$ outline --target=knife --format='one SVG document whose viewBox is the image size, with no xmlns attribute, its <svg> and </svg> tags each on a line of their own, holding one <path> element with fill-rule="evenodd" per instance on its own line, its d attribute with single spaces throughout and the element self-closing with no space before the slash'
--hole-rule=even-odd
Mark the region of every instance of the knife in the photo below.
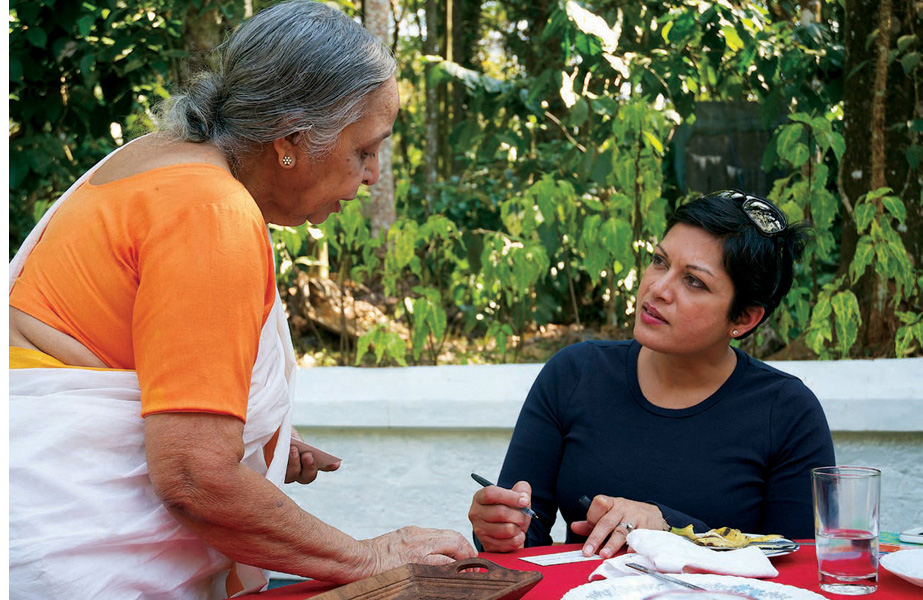
<svg viewBox="0 0 923 600">
<path fill-rule="evenodd" d="M 704 591 L 708 591 L 703 588 L 676 578 L 654 571 L 636 563 L 629 562 L 624 565 L 663 581 L 695 590 Z"/>
</svg>

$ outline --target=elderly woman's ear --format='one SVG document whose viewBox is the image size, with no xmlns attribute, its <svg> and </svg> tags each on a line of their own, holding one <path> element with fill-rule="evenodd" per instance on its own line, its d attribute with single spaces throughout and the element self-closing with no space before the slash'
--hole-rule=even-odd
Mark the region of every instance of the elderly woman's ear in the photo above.
<svg viewBox="0 0 923 600">
<path fill-rule="evenodd" d="M 302 136 L 300 132 L 285 137 L 279 138 L 273 141 L 273 150 L 276 155 L 278 163 L 282 168 L 292 168 L 296 163 L 299 152 L 298 142 Z"/>
</svg>

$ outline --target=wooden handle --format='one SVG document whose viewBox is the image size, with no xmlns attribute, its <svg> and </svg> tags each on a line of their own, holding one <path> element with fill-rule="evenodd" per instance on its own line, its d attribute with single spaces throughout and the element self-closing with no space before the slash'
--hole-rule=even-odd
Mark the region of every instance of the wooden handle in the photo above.
<svg viewBox="0 0 923 600">
<path fill-rule="evenodd" d="M 482 568 L 489 572 L 493 569 L 504 569 L 497 564 L 482 558 L 472 557 L 474 558 L 461 559 L 450 565 L 459 573 L 466 569 L 473 568 Z"/>
</svg>

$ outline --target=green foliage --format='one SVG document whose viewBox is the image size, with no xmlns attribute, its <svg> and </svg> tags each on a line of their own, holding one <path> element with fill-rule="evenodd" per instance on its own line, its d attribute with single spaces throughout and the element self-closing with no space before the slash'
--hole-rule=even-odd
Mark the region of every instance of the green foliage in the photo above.
<svg viewBox="0 0 923 600">
<path fill-rule="evenodd" d="M 425 347 L 435 348 L 436 344 L 444 338 L 447 328 L 447 316 L 442 304 L 442 300 L 437 289 L 418 287 L 413 290 L 420 295 L 410 303 L 409 311 L 412 315 L 413 325 L 411 340 L 414 360 L 418 360 Z M 438 352 L 434 352 L 434 361 L 438 355 Z"/>
<path fill-rule="evenodd" d="M 406 349 L 404 341 L 397 333 L 390 331 L 386 323 L 379 323 L 369 332 L 358 339 L 355 365 L 360 365 L 363 357 L 373 349 L 377 366 L 387 359 L 401 366 L 407 366 L 405 358 Z"/>
<path fill-rule="evenodd" d="M 303 225 L 299 227 L 293 227 L 269 225 L 275 259 L 277 283 L 283 286 L 290 282 L 295 265 L 301 265 L 309 267 L 322 265 L 321 261 L 311 255 L 308 251 L 309 242 L 317 243 L 317 240 L 323 239 L 323 232 L 319 229 Z"/>
<path fill-rule="evenodd" d="M 10 3 L 9 49 L 10 53 L 10 163 L 9 167 L 10 247 L 11 256 L 45 207 L 93 164 L 122 142 L 120 137 L 147 127 L 151 106 L 168 95 L 164 84 L 173 64 L 183 53 L 179 49 L 182 11 L 189 0 L 153 0 L 145 5 L 104 0 L 81 2 L 56 2 L 52 0 L 15 0 Z"/>
<path fill-rule="evenodd" d="M 417 362 L 425 353 L 435 362 L 449 323 L 478 336 L 505 360 L 511 339 L 520 343 L 528 326 L 589 315 L 625 327 L 646 248 L 664 232 L 668 203 L 663 197 L 663 159 L 670 132 L 679 117 L 654 104 L 665 102 L 641 93 L 616 102 L 626 65 L 612 53 L 616 33 L 599 18 L 569 2 L 551 15 L 553 33 L 561 34 L 564 58 L 580 57 L 585 64 L 572 74 L 556 66 L 534 78 L 502 80 L 442 60 L 429 70 L 430 84 L 449 83 L 465 88 L 470 114 L 459 121 L 450 135 L 456 163 L 478 177 L 441 182 L 436 206 L 416 206 L 423 194 L 413 194 L 423 165 L 411 163 L 410 183 L 397 191 L 405 213 L 383 236 L 385 251 L 380 277 L 386 293 L 397 297 L 393 317 L 404 321 L 411 331 L 408 357 Z M 422 153 L 407 151 L 406 156 L 421 161 Z M 378 332 L 363 337 L 362 348 Z M 421 117 L 411 109 L 410 119 Z"/>
<path fill-rule="evenodd" d="M 329 245 L 332 254 L 336 257 L 336 269 L 340 274 L 358 282 L 363 282 L 373 278 L 379 267 L 380 263 L 377 252 L 382 243 L 379 239 L 372 236 L 368 222 L 362 215 L 358 202 L 347 202 L 342 205 L 341 212 L 335 218 L 328 218 L 319 228 L 323 238 Z"/>
<path fill-rule="evenodd" d="M 854 210 L 859 238 L 854 256 L 848 264 L 848 273 L 823 286 L 808 328 L 807 342 L 810 348 L 822 358 L 830 357 L 834 353 L 840 357 L 846 357 L 856 341 L 858 328 L 863 321 L 857 298 L 850 289 L 871 269 L 875 273 L 881 286 L 888 290 L 888 301 L 903 325 L 897 331 L 895 352 L 898 357 L 911 355 L 920 342 L 923 325 L 921 314 L 898 310 L 904 300 L 910 297 L 919 297 L 923 278 L 913 266 L 896 228 L 903 223 L 906 216 L 906 208 L 900 199 L 892 195 L 890 188 L 881 188 L 870 192 L 859 199 Z"/>
<path fill-rule="evenodd" d="M 898 311 L 897 315 L 903 325 L 898 329 L 896 339 L 896 353 L 899 357 L 918 355 L 923 351 L 923 313 L 917 312 L 918 313 Z M 918 288 L 923 285 L 923 278 L 918 279 Z"/>
<path fill-rule="evenodd" d="M 800 337 L 822 359 L 856 355 L 857 335 L 867 312 L 853 291 L 859 279 L 874 274 L 887 291 L 888 307 L 899 317 L 895 355 L 923 354 L 922 277 L 898 235 L 914 207 L 888 189 L 871 191 L 847 210 L 837 194 L 837 171 L 846 150 L 842 132 L 843 46 L 838 37 L 844 17 L 841 3 L 823 2 L 825 22 L 806 25 L 768 13 L 767 4 L 668 0 L 557 2 L 546 8 L 504 0 L 482 6 L 483 25 L 505 33 L 468 66 L 423 54 L 419 36 L 403 35 L 396 47 L 404 103 L 395 128 L 395 176 L 399 219 L 375 238 L 354 202 L 319 227 L 271 228 L 280 286 L 289 284 L 296 269 L 316 265 L 321 247 L 329 249 L 331 270 L 341 279 L 378 286 L 391 298 L 388 319 L 407 327 L 406 340 L 381 322 L 357 340 L 354 357 L 344 355 L 342 362 L 386 364 L 437 363 L 448 336 L 464 334 L 480 342 L 480 360 L 518 360 L 524 333 L 547 323 L 586 323 L 630 331 L 637 283 L 651 247 L 663 234 L 669 210 L 684 199 L 670 170 L 671 140 L 678 126 L 694 122 L 697 101 L 758 101 L 763 122 L 774 130 L 762 167 L 776 178 L 770 197 L 793 220 L 806 220 L 817 233 L 782 305 L 752 339 L 753 348 L 778 347 Z M 118 133 L 142 130 L 182 57 L 183 16 L 203 0 L 153 0 L 144 4 L 103 0 L 64 5 L 49 0 L 15 1 L 10 6 L 10 252 L 55 196 L 120 141 Z M 439 117 L 444 147 L 438 184 L 427 187 L 425 131 L 425 89 L 428 84 L 462 99 Z M 914 34 L 898 37 L 891 59 L 909 77 L 919 70 L 920 42 Z M 851 218 L 860 234 L 853 257 L 841 257 L 841 232 Z M 923 162 L 923 147 L 911 142 L 905 154 L 912 170 Z M 894 125 L 908 128 L 918 141 L 923 119 Z M 343 2 L 348 14 L 356 14 L 355 4 Z"/>
<path fill-rule="evenodd" d="M 804 113 L 794 113 L 775 131 L 764 159 L 764 169 L 779 167 L 789 174 L 776 180 L 770 196 L 792 221 L 805 221 L 814 227 L 814 241 L 807 247 L 802 263 L 808 267 L 798 270 L 791 291 L 774 317 L 776 331 L 784 344 L 804 333 L 808 347 L 813 351 L 824 356 L 828 354 L 827 346 L 832 345 L 834 328 L 839 334 L 837 347 L 843 357 L 855 341 L 861 318 L 853 295 L 836 295 L 837 287 L 831 282 L 837 267 L 837 250 L 836 229 L 840 203 L 829 190 L 832 176 L 826 161 L 840 159 L 844 150 L 843 137 L 832 129 L 832 115 L 814 117 Z M 813 316 L 809 309 L 810 297 L 817 295 Z M 846 323 L 855 315 L 856 321 Z"/>
</svg>

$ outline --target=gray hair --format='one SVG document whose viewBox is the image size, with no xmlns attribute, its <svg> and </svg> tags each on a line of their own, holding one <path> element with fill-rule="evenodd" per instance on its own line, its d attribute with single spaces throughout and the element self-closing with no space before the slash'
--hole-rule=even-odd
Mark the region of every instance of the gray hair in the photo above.
<svg viewBox="0 0 923 600">
<path fill-rule="evenodd" d="M 343 129 L 360 118 L 366 109 L 365 98 L 395 74 L 396 64 L 389 50 L 369 32 L 336 8 L 308 0 L 295 0 L 277 4 L 260 12 L 243 23 L 216 51 L 215 67 L 198 75 L 184 93 L 173 96 L 161 109 L 157 129 L 185 141 L 214 143 L 235 166 L 248 153 L 273 140 L 301 132 L 301 141 L 312 156 L 321 156 L 331 151 Z"/>
</svg>

